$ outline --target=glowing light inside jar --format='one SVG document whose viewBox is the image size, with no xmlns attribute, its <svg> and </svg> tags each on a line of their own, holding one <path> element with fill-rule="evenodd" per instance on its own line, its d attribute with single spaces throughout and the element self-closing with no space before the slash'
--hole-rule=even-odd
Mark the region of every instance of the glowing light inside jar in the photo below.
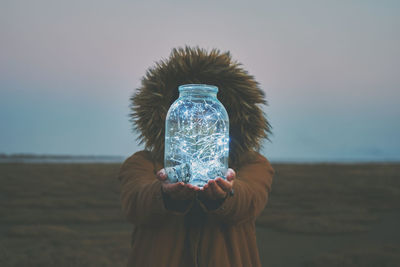
<svg viewBox="0 0 400 267">
<path fill-rule="evenodd" d="M 206 93 L 202 98 L 198 96 L 194 97 L 190 95 L 185 96 L 181 96 L 171 107 L 168 113 L 166 126 L 165 147 L 165 166 L 169 181 L 174 182 L 181 181 L 201 187 L 210 179 L 218 177 L 223 177 L 227 169 L 229 150 L 229 120 L 225 109 L 215 96 Z"/>
</svg>

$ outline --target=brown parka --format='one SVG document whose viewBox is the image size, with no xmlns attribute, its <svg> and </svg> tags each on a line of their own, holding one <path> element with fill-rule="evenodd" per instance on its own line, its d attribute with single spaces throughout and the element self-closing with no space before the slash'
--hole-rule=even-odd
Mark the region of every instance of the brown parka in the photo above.
<svg viewBox="0 0 400 267">
<path fill-rule="evenodd" d="M 142 85 L 131 98 L 132 104 L 131 118 L 135 129 L 140 133 L 139 138 L 140 142 L 145 144 L 145 150 L 137 152 L 124 161 L 118 176 L 121 183 L 121 196 L 122 210 L 133 226 L 131 248 L 127 266 L 153 267 L 230 266 L 260 266 L 255 231 L 255 220 L 266 204 L 270 192 L 274 171 L 267 159 L 257 152 L 260 148 L 261 140 L 267 137 L 271 127 L 258 104 L 266 104 L 264 94 L 253 77 L 241 68 L 241 64 L 232 60 L 229 52 L 221 53 L 215 49 L 209 52 L 199 48 L 187 47 L 173 50 L 169 59 L 158 62 L 154 68 L 150 68 L 142 80 Z M 156 173 L 163 168 L 165 119 L 170 105 L 178 98 L 178 85 L 200 83 L 218 86 L 218 98 L 226 109 L 229 117 L 229 135 L 230 139 L 229 166 L 237 172 L 233 187 L 235 193 L 220 201 L 211 201 L 201 197 L 205 195 L 196 193 L 191 200 L 177 201 L 162 192 L 160 181 L 156 179 Z"/>
<path fill-rule="evenodd" d="M 162 194 L 161 187 L 161 182 L 156 179 L 156 172 L 163 167 L 161 163 L 153 162 L 149 151 L 140 151 L 128 158 L 122 165 L 119 176 L 122 186 L 121 198 L 123 210 L 129 221 L 134 224 L 131 251 L 127 266 L 159 266 L 183 267 L 200 266 L 218 267 L 231 266 L 261 266 L 259 258 L 255 232 L 255 220 L 266 204 L 271 187 L 274 171 L 267 159 L 256 152 L 251 152 L 253 160 L 240 167 L 236 168 L 236 178 L 234 184 L 234 194 L 226 199 L 215 209 L 210 209 L 197 197 L 186 203 L 179 203 Z"/>
</svg>

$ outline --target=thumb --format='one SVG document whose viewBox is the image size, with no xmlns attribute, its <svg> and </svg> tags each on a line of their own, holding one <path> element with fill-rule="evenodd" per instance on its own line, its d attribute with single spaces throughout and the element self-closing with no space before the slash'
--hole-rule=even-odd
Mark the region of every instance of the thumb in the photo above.
<svg viewBox="0 0 400 267">
<path fill-rule="evenodd" d="M 229 168 L 226 173 L 226 179 L 229 181 L 231 181 L 235 179 L 236 178 L 236 174 L 234 170 L 230 168 Z"/>
<path fill-rule="evenodd" d="M 156 175 L 157 179 L 161 181 L 166 181 L 167 179 L 167 175 L 165 169 L 163 168 L 164 169 L 159 170 Z"/>
</svg>

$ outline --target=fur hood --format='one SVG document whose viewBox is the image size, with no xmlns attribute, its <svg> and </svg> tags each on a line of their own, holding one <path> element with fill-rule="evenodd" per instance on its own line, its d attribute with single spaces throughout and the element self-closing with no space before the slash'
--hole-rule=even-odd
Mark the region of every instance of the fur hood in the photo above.
<svg viewBox="0 0 400 267">
<path fill-rule="evenodd" d="M 145 148 L 151 151 L 155 160 L 163 162 L 164 154 L 165 119 L 170 105 L 179 97 L 178 86 L 185 84 L 206 84 L 218 86 L 218 91 L 217 97 L 227 110 L 230 124 L 230 146 L 229 165 L 233 166 L 241 163 L 246 152 L 260 149 L 262 138 L 267 138 L 271 128 L 259 104 L 267 104 L 264 93 L 259 87 L 258 82 L 242 68 L 240 63 L 233 61 L 229 52 L 222 53 L 215 49 L 208 51 L 195 47 L 186 47 L 172 50 L 169 58 L 157 62 L 154 67 L 148 69 L 140 85 L 130 99 L 131 105 L 130 121 L 134 124 L 134 129 L 140 133 L 138 140 L 145 144 Z"/>
</svg>

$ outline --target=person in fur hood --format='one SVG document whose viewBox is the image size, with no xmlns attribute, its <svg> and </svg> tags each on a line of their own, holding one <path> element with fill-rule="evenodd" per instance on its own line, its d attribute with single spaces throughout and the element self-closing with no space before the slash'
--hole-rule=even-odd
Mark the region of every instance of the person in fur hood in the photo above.
<svg viewBox="0 0 400 267">
<path fill-rule="evenodd" d="M 274 171 L 268 160 L 258 152 L 263 139 L 267 138 L 271 128 L 259 105 L 266 104 L 263 92 L 254 78 L 245 71 L 238 62 L 233 61 L 229 52 L 222 53 L 215 49 L 208 51 L 195 47 L 172 49 L 170 57 L 157 63 L 154 67 L 149 69 L 142 80 L 142 84 L 131 98 L 131 119 L 135 128 L 140 134 L 139 139 L 145 146 L 145 150 L 137 152 L 125 160 L 120 169 L 118 177 L 121 183 L 121 201 L 122 209 L 127 218 L 133 225 L 131 245 L 127 266 L 180 266 L 184 267 L 197 266 L 261 266 L 256 242 L 255 227 L 255 220 L 265 206 L 270 192 Z M 178 97 L 178 86 L 185 84 L 209 84 L 219 87 L 218 98 L 226 109 L 229 116 L 230 145 L 229 164 L 226 180 L 219 177 L 209 181 L 202 189 L 184 183 L 169 183 L 163 166 L 165 121 L 168 109 Z"/>
</svg>

